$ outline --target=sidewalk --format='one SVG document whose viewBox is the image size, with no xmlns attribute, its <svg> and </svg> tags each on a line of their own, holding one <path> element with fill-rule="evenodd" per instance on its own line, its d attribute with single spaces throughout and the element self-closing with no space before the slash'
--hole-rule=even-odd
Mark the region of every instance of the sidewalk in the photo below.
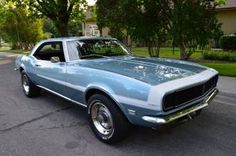
<svg viewBox="0 0 236 156">
<path fill-rule="evenodd" d="M 218 87 L 221 92 L 231 93 L 232 94 L 236 94 L 236 78 L 232 77 L 220 76 L 219 78 Z"/>
</svg>

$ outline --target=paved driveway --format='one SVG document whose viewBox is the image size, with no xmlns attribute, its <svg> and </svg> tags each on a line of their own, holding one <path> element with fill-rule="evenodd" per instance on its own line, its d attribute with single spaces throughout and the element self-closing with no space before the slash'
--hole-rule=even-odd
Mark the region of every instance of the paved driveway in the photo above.
<svg viewBox="0 0 236 156">
<path fill-rule="evenodd" d="M 110 156 L 123 155 L 207 155 L 236 155 L 236 78 L 220 77 L 219 86 L 221 92 L 210 105 L 208 109 L 204 110 L 201 115 L 189 122 L 179 122 L 172 125 L 155 130 L 139 127 L 135 128 L 132 135 L 124 141 L 116 145 L 111 146 L 103 144 L 96 139 L 89 128 L 86 118 L 86 111 L 83 107 L 76 106 L 69 102 L 45 92 L 40 97 L 29 99 L 24 96 L 20 84 L 19 72 L 13 71 L 14 65 L 13 61 L 14 55 L 7 56 L 0 52 L 0 156 L 6 156 L 13 155 L 26 156 L 37 155 L 41 156 L 94 155 Z"/>
</svg>

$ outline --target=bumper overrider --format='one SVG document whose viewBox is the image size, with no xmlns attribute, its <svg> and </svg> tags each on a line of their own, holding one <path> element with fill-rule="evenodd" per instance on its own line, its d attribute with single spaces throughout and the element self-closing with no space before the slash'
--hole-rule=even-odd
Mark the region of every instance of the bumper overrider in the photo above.
<svg viewBox="0 0 236 156">
<path fill-rule="evenodd" d="M 147 122 L 154 124 L 160 125 L 161 124 L 166 124 L 171 122 L 180 118 L 188 115 L 204 108 L 208 107 L 209 104 L 217 94 L 218 93 L 218 89 L 214 89 L 207 97 L 204 101 L 200 103 L 192 106 L 188 108 L 184 109 L 181 110 L 174 113 L 168 115 L 155 117 L 149 116 L 143 116 L 142 119 Z"/>
</svg>

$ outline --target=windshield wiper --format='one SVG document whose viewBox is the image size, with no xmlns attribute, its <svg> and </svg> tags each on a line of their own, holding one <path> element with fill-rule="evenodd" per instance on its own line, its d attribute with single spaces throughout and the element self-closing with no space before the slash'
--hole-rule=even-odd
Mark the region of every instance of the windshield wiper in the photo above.
<svg viewBox="0 0 236 156">
<path fill-rule="evenodd" d="M 81 59 L 92 58 L 104 58 L 106 56 L 95 54 L 92 54 L 88 55 L 80 56 Z"/>
</svg>

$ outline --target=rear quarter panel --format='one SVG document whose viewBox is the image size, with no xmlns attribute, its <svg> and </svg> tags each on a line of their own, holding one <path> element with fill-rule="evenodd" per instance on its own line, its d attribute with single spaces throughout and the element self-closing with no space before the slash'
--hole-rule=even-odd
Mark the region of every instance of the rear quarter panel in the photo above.
<svg viewBox="0 0 236 156">
<path fill-rule="evenodd" d="M 35 60 L 32 56 L 28 55 L 21 55 L 17 56 L 15 63 L 16 69 L 19 70 L 23 69 L 25 71 L 32 81 L 36 83 L 36 82 L 34 81 L 36 76 L 35 74 L 35 70 L 34 65 L 36 62 L 36 58 Z"/>
</svg>

